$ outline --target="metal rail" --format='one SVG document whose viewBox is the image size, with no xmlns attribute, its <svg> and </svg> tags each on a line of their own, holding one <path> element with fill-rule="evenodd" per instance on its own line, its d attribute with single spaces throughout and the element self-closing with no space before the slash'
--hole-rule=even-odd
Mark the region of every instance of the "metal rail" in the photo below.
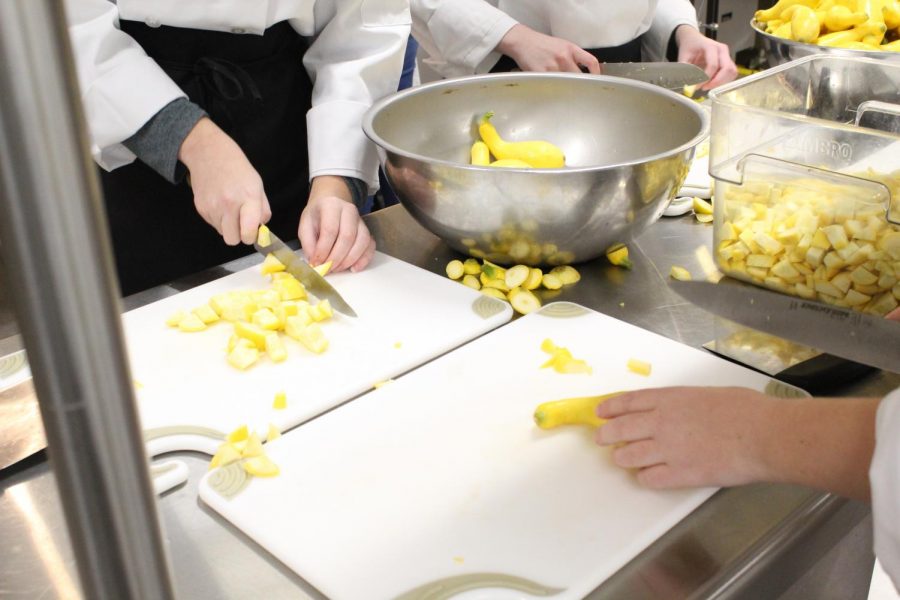
<svg viewBox="0 0 900 600">
<path fill-rule="evenodd" d="M 170 598 L 174 596 L 142 442 L 119 317 L 118 295 L 98 180 L 87 151 L 88 145 L 61 0 L 3 0 L 0 4 L 0 239 L 13 299 L 33 371 L 51 456 L 85 596 L 93 599 Z"/>
</svg>

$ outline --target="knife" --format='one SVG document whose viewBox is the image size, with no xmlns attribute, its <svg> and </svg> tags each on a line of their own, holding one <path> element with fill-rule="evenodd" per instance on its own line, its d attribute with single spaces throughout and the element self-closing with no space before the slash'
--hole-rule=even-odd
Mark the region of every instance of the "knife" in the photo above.
<svg viewBox="0 0 900 600">
<path fill-rule="evenodd" d="M 320 300 L 327 299 L 334 309 L 347 316 L 358 317 L 355 312 L 332 286 L 314 269 L 273 233 L 268 229 L 269 245 L 261 246 L 259 236 L 254 244 L 255 249 L 264 256 L 272 253 L 285 267 L 286 271 L 300 281 L 309 292 Z"/>
<path fill-rule="evenodd" d="M 651 62 L 613 63 L 601 63 L 601 74 L 622 77 L 645 82 L 660 86 L 670 90 L 682 92 L 685 86 L 702 84 L 709 80 L 709 76 L 700 68 L 693 64 L 673 62 Z"/>
<path fill-rule="evenodd" d="M 695 304 L 713 313 L 743 325 L 825 351 L 836 356 L 900 374 L 900 323 L 849 309 L 803 299 L 750 286 L 725 285 L 706 282 L 672 280 L 669 285 L 678 294 Z"/>
</svg>

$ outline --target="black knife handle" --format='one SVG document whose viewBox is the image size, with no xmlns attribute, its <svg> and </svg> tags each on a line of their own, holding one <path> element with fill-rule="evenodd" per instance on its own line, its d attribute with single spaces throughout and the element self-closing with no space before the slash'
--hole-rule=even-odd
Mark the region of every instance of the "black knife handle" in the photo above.
<svg viewBox="0 0 900 600">
<path fill-rule="evenodd" d="M 865 376 L 878 371 L 877 368 L 824 353 L 792 366 L 778 373 L 774 377 L 779 380 L 805 390 L 813 395 L 824 395 L 832 393 L 849 384 Z"/>
</svg>

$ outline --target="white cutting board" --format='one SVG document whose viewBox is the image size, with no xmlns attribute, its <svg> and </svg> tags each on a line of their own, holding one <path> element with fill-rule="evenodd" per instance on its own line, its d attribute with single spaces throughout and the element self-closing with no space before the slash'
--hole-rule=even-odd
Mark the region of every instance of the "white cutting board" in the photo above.
<svg viewBox="0 0 900 600">
<path fill-rule="evenodd" d="M 165 319 L 177 310 L 189 310 L 208 301 L 213 295 L 230 290 L 268 288 L 270 279 L 256 266 L 126 313 L 123 318 L 143 430 L 170 432 L 201 428 L 227 432 L 244 423 L 264 434 L 270 422 L 283 431 L 372 388 L 375 383 L 394 377 L 510 320 L 512 312 L 508 304 L 483 295 L 461 284 L 378 252 L 364 272 L 331 274 L 326 277 L 358 314 L 356 320 L 336 313 L 333 319 L 320 323 L 330 347 L 318 356 L 286 336 L 282 336 L 288 349 L 288 360 L 277 364 L 264 357 L 247 371 L 238 371 L 226 362 L 225 348 L 234 326 L 222 320 L 203 332 L 186 333 L 165 326 Z M 170 440 L 155 440 L 150 445 L 150 454 L 181 449 L 214 450 L 221 440 L 212 439 L 205 445 L 186 436 L 170 436 Z M 274 410 L 272 400 L 280 389 L 287 393 L 287 409 Z"/>
<path fill-rule="evenodd" d="M 532 423 L 532 412 L 539 402 L 566 397 L 672 384 L 742 385 L 761 390 L 774 383 L 768 377 L 614 319 L 569 303 L 555 303 L 486 335 L 270 443 L 266 452 L 282 468 L 279 477 L 251 480 L 241 491 L 227 499 L 217 491 L 218 470 L 202 480 L 199 493 L 204 501 L 331 599 L 390 599 L 427 584 L 465 575 L 500 574 L 529 581 L 535 590 L 560 589 L 559 598 L 582 598 L 705 500 L 716 490 L 652 491 L 637 486 L 632 474 L 612 465 L 609 450 L 594 445 L 590 428 L 568 427 L 543 432 Z M 564 375 L 538 367 L 549 357 L 538 347 L 547 336 L 593 366 L 593 375 Z M 533 598 L 516 590 L 482 589 L 458 595 L 462 598 Z M 652 362 L 652 375 L 646 378 L 627 371 L 626 360 L 632 357 Z M 778 384 L 782 390 L 799 395 L 799 390 Z"/>
</svg>

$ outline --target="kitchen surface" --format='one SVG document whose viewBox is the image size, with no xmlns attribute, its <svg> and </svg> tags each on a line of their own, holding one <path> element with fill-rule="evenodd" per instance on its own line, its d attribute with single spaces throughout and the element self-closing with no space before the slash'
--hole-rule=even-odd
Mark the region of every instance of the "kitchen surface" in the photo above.
<svg viewBox="0 0 900 600">
<path fill-rule="evenodd" d="M 747 11 L 741 3 L 711 2 L 698 5 L 700 23 L 753 62 L 739 80 L 709 94 L 669 80 L 698 74 L 657 65 L 619 79 L 560 73 L 498 73 L 430 83 L 379 100 L 361 121 L 401 202 L 364 215 L 378 252 L 359 274 L 313 267 L 261 227 L 255 253 L 120 299 L 112 291 L 114 270 L 92 170 L 78 159 L 86 141 L 80 123 L 61 125 L 74 103 L 64 54 L 52 36 L 30 37 L 44 22 L 62 28 L 48 1 L 0 12 L 23 25 L 0 49 L 9 64 L 41 64 L 47 80 L 0 68 L 0 183 L 3 240 L 0 256 L 0 599 L 87 598 L 114 579 L 124 597 L 233 598 L 586 598 L 895 599 L 893 585 L 875 561 L 871 505 L 801 485 L 767 484 L 649 490 L 594 442 L 597 403 L 622 391 L 669 386 L 742 386 L 784 402 L 814 396 L 862 399 L 887 395 L 900 386 L 892 351 L 874 358 L 858 348 L 874 328 L 889 340 L 900 303 L 900 169 L 897 165 L 900 63 L 889 48 L 900 29 L 886 5 L 879 37 L 840 11 L 826 22 L 832 4 Z M 818 329 L 812 336 L 794 332 L 792 320 L 768 318 L 763 293 L 738 312 L 704 293 L 677 293 L 698 280 L 739 295 L 765 288 Z M 19 124 L 52 119 L 62 133 L 5 137 Z M 538 136 L 543 139 L 509 160 L 500 152 Z M 821 26 L 812 39 L 802 33 L 806 7 Z M 36 89 L 45 89 L 46 104 L 26 101 Z M 86 584 L 86 564 L 105 563 Z M 831 353 L 798 343 L 820 339 Z"/>
<path fill-rule="evenodd" d="M 611 577 L 589 597 L 656 597 L 661 588 L 678 597 L 812 597 L 827 590 L 846 590 L 842 597 L 857 597 L 868 588 L 872 562 L 870 521 L 867 506 L 793 486 L 756 485 L 719 491 Z M 629 272 L 600 260 L 582 266 L 582 280 L 553 299 L 573 302 L 696 348 L 716 337 L 716 318 L 668 290 L 668 269 L 674 264 L 686 267 L 699 278 L 720 278 L 711 261 L 710 225 L 698 223 L 691 214 L 675 218 L 663 218 L 632 245 L 634 268 Z M 238 598 L 254 593 L 274 598 L 321 597 L 318 592 L 198 499 L 198 486 L 207 469 L 208 456 L 195 453 L 175 453 L 191 468 L 187 482 L 160 497 L 159 506 L 178 593 L 186 597 Z M 76 577 L 53 476 L 45 460 L 33 460 L 4 472 L 0 530 L 5 538 L 19 541 L 2 548 L 9 597 L 78 597 Z M 416 224 L 401 206 L 373 213 L 367 220 L 375 233 L 381 251 L 440 275 L 448 261 L 458 256 L 434 236 Z M 125 308 L 133 308 L 261 263 L 259 257 L 251 256 L 214 271 L 126 300 Z M 833 390 L 840 395 L 883 394 L 900 384 L 899 375 L 879 372 Z"/>
</svg>

